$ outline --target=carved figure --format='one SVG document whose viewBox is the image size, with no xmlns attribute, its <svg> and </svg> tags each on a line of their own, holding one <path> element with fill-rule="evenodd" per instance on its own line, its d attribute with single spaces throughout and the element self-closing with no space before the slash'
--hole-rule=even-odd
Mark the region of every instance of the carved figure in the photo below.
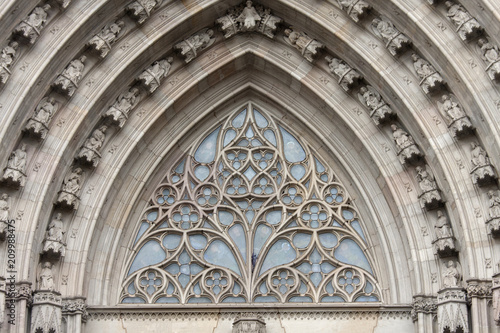
<svg viewBox="0 0 500 333">
<path fill-rule="evenodd" d="M 385 102 L 382 98 L 380 94 L 371 86 L 364 86 L 360 88 L 358 95 L 359 100 L 371 110 L 370 116 L 375 122 L 378 125 L 387 121 L 395 117 L 395 113 L 393 111 Z"/>
<path fill-rule="evenodd" d="M 448 127 L 451 128 L 453 135 L 458 137 L 462 137 L 471 134 L 474 128 L 468 117 L 465 113 L 460 105 L 449 95 L 446 94 L 442 96 L 441 102 L 438 102 L 438 107 L 445 116 L 448 121 Z"/>
<path fill-rule="evenodd" d="M 83 172 L 81 168 L 75 168 L 70 174 L 66 176 L 61 189 L 58 196 L 57 203 L 59 205 L 68 207 L 77 210 L 79 203 L 79 193 L 81 189 L 83 181 Z"/>
<path fill-rule="evenodd" d="M 434 247 L 435 252 L 442 258 L 451 256 L 456 254 L 456 250 L 454 240 L 451 229 L 446 216 L 441 212 L 443 211 L 437 210 L 437 220 L 435 226 L 436 240 L 433 241 Z"/>
<path fill-rule="evenodd" d="M 250 1 L 246 1 L 246 6 L 236 20 L 240 25 L 240 30 L 243 32 L 248 31 L 252 31 L 256 29 L 257 25 L 261 19 L 260 15 L 257 12 L 255 8 L 252 4 L 252 1 L 248 0 Z"/>
<path fill-rule="evenodd" d="M 111 46 L 118 38 L 120 32 L 125 25 L 123 21 L 119 20 L 111 24 L 107 25 L 97 34 L 93 36 L 87 44 L 92 49 L 99 54 L 100 58 L 105 58 L 111 50 Z"/>
<path fill-rule="evenodd" d="M 267 8 L 263 8 L 262 6 L 258 6 L 257 9 L 259 12 L 262 18 L 259 25 L 258 30 L 259 32 L 272 39 L 274 37 L 277 27 L 278 24 L 282 23 L 283 20 L 279 17 L 272 15 L 271 14 L 271 10 Z"/>
<path fill-rule="evenodd" d="M 290 28 L 285 30 L 285 41 L 299 50 L 304 58 L 306 58 L 309 62 L 313 62 L 314 59 L 322 48 L 324 48 L 323 44 L 313 39 L 308 36 L 304 32 L 296 31 L 292 28 Z"/>
<path fill-rule="evenodd" d="M 16 150 L 12 152 L 9 158 L 7 167 L 4 170 L 2 180 L 12 184 L 16 186 L 24 186 L 26 178 L 26 159 L 27 155 L 26 150 L 26 145 L 22 144 L 21 148 Z"/>
<path fill-rule="evenodd" d="M 129 90 L 119 95 L 114 104 L 108 109 L 104 115 L 106 117 L 116 124 L 121 128 L 122 128 L 128 118 L 129 112 L 136 106 L 139 101 L 139 89 L 134 87 Z"/>
<path fill-rule="evenodd" d="M 492 280 L 492 302 L 493 314 L 493 318 L 497 326 L 500 326 L 500 273 L 497 273 L 493 275 Z"/>
<path fill-rule="evenodd" d="M 42 254 L 47 254 L 52 255 L 57 257 L 65 255 L 65 244 L 63 238 L 65 233 L 63 228 L 62 215 L 61 213 L 58 213 L 54 219 L 50 223 L 48 227 L 49 228 L 46 234 L 43 247 Z"/>
<path fill-rule="evenodd" d="M 366 1 L 362 0 L 337 0 L 341 8 L 342 9 L 347 12 L 348 15 L 356 22 L 358 22 L 371 8 L 371 7 Z"/>
<path fill-rule="evenodd" d="M 497 177 L 493 167 L 490 162 L 489 158 L 486 152 L 480 145 L 475 142 L 471 142 L 471 153 L 472 157 L 471 161 L 474 167 L 471 173 L 473 176 L 473 182 L 481 186 L 489 184 L 495 181 Z"/>
<path fill-rule="evenodd" d="M 9 196 L 5 193 L 3 193 L 0 197 L 0 240 L 4 240 L 6 235 L 6 231 L 8 226 L 10 207 L 9 200 Z"/>
<path fill-rule="evenodd" d="M 491 43 L 485 38 L 478 39 L 478 44 L 481 49 L 483 61 L 484 59 L 488 65 L 486 71 L 491 80 L 500 80 L 500 52 L 499 47 Z"/>
<path fill-rule="evenodd" d="M 383 18 L 376 18 L 372 21 L 372 25 L 376 33 L 383 39 L 386 44 L 386 47 L 393 56 L 395 56 L 403 52 L 411 43 L 408 37 L 402 33 L 395 27 L 393 23 Z"/>
<path fill-rule="evenodd" d="M 97 166 L 101 157 L 100 153 L 100 149 L 102 148 L 105 138 L 106 138 L 105 133 L 108 127 L 104 125 L 94 130 L 91 136 L 85 141 L 78 154 L 76 158 L 84 164 L 88 164 L 94 167 Z"/>
<path fill-rule="evenodd" d="M 417 166 L 415 169 L 417 173 L 416 177 L 420 188 L 422 192 L 419 196 L 422 206 L 429 210 L 436 208 L 442 205 L 443 202 L 436 183 L 433 176 L 429 173 L 425 167 Z"/>
<path fill-rule="evenodd" d="M 38 284 L 38 289 L 40 290 L 44 290 L 53 291 L 55 288 L 53 277 L 52 269 L 52 265 L 51 263 L 47 261 L 42 264 L 42 268 L 39 275 Z"/>
<path fill-rule="evenodd" d="M 49 129 L 49 124 L 54 114 L 57 110 L 59 105 L 53 97 L 44 97 L 39 103 L 36 108 L 34 114 L 28 121 L 24 129 L 24 130 L 41 139 L 45 139 Z"/>
<path fill-rule="evenodd" d="M 185 58 L 185 62 L 188 63 L 194 59 L 200 52 L 210 46 L 215 42 L 215 38 L 213 36 L 214 32 L 210 29 L 205 29 L 200 31 L 189 37 L 183 41 L 174 45 L 174 49 L 180 52 L 181 55 Z"/>
<path fill-rule="evenodd" d="M 330 72 L 337 76 L 338 80 L 338 84 L 346 91 L 349 91 L 357 85 L 362 79 L 362 75 L 355 70 L 343 61 L 343 60 L 329 56 L 324 57 L 329 63 Z"/>
<path fill-rule="evenodd" d="M 82 77 L 84 68 L 85 66 L 86 56 L 82 56 L 78 59 L 74 59 L 64 70 L 56 79 L 53 84 L 53 87 L 59 90 L 63 93 L 70 97 L 72 96 L 78 87 L 78 84 Z"/>
<path fill-rule="evenodd" d="M 159 7 L 162 1 L 163 0 L 136 0 L 127 5 L 126 10 L 129 15 L 138 23 L 141 24 L 150 17 L 153 10 Z"/>
<path fill-rule="evenodd" d="M 163 78 L 164 78 L 168 75 L 173 59 L 174 58 L 170 57 L 169 58 L 156 61 L 149 67 L 142 72 L 139 76 L 138 79 L 145 88 L 149 93 L 153 93 L 160 85 Z"/>
<path fill-rule="evenodd" d="M 458 287 L 458 283 L 461 277 L 459 272 L 454 261 L 450 260 L 447 265 L 447 269 L 443 275 L 443 284 L 444 288 L 449 288 Z"/>
<path fill-rule="evenodd" d="M 422 156 L 422 154 L 415 143 L 412 137 L 405 131 L 392 123 L 391 128 L 393 132 L 393 138 L 395 142 L 398 149 L 397 153 L 402 164 L 411 164 L 420 160 Z"/>
<path fill-rule="evenodd" d="M 426 169 L 419 166 L 416 167 L 417 175 L 417 179 L 419 183 L 419 185 L 423 193 L 430 191 L 436 190 L 437 186 L 432 176 L 428 173 Z"/>
<path fill-rule="evenodd" d="M 14 60 L 18 47 L 18 43 L 12 40 L 6 47 L 2 49 L 2 52 L 0 56 L 0 83 L 5 84 L 10 77 L 11 73 L 10 71 L 10 67 Z"/>
<path fill-rule="evenodd" d="M 412 59 L 414 63 L 414 68 L 417 74 L 421 78 L 420 85 L 426 94 L 439 90 L 444 85 L 444 81 L 440 74 L 439 74 L 429 62 L 420 57 L 416 53 L 412 54 Z"/>
<path fill-rule="evenodd" d="M 34 44 L 37 39 L 40 35 L 43 28 L 47 20 L 47 11 L 52 7 L 47 4 L 42 7 L 35 7 L 31 13 L 20 23 L 14 28 L 13 33 L 14 35 L 18 36 L 21 41 L 26 41 L 32 44 Z"/>
<path fill-rule="evenodd" d="M 486 222 L 489 231 L 494 238 L 500 236 L 500 198 L 498 195 L 497 191 L 491 190 L 487 194 L 489 198 L 489 218 Z"/>
<path fill-rule="evenodd" d="M 452 234 L 450 226 L 448 223 L 448 221 L 447 217 L 443 214 L 441 210 L 438 210 L 437 213 L 438 218 L 436 223 L 435 226 L 435 230 L 437 238 L 441 238 L 452 237 Z"/>
<path fill-rule="evenodd" d="M 465 41 L 470 39 L 481 33 L 483 29 L 475 18 L 474 18 L 467 12 L 463 6 L 456 4 L 451 1 L 446 1 L 445 4 L 448 9 L 447 15 L 450 19 L 456 26 L 456 30 L 461 39 Z"/>
</svg>

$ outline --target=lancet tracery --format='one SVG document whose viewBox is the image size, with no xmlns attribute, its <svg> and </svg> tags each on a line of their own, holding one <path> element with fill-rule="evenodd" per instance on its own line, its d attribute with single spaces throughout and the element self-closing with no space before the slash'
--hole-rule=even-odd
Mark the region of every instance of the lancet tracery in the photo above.
<svg viewBox="0 0 500 333">
<path fill-rule="evenodd" d="M 144 212 L 134 245 L 136 256 L 129 261 L 120 302 L 125 303 L 178 303 L 345 302 L 378 302 L 381 297 L 370 261 L 365 254 L 367 245 L 359 217 L 346 191 L 326 165 L 290 132 L 270 117 L 249 104 L 210 133 L 172 168 L 152 196 Z"/>
</svg>

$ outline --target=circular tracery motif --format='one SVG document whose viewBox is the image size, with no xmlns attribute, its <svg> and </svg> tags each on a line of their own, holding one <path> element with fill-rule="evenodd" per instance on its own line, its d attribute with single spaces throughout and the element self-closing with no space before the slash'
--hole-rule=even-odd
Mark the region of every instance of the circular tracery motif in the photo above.
<svg viewBox="0 0 500 333">
<path fill-rule="evenodd" d="M 121 297 L 122 303 L 198 303 L 231 302 L 320 302 L 380 301 L 380 293 L 370 265 L 360 220 L 344 188 L 332 173 L 310 149 L 271 117 L 249 106 L 237 113 L 207 135 L 184 157 L 173 165 L 164 181 L 156 190 L 147 208 L 135 241 L 135 254 L 128 267 Z"/>
</svg>

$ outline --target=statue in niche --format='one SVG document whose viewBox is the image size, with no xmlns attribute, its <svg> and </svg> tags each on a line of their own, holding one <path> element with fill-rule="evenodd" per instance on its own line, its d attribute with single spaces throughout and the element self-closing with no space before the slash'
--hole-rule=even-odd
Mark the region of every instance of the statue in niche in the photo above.
<svg viewBox="0 0 500 333">
<path fill-rule="evenodd" d="M 94 130 L 91 136 L 85 141 L 78 154 L 76 159 L 83 163 L 89 165 L 96 168 L 98 164 L 101 157 L 100 152 L 106 137 L 105 133 L 108 127 L 104 125 Z"/>
<path fill-rule="evenodd" d="M 261 19 L 260 15 L 257 12 L 255 8 L 252 4 L 252 1 L 248 0 L 247 2 L 246 0 L 246 6 L 236 20 L 240 25 L 240 30 L 243 32 L 248 31 L 252 31 L 256 29 L 257 25 Z"/>
<path fill-rule="evenodd" d="M 378 125 L 387 121 L 394 118 L 395 114 L 393 110 L 388 106 L 382 98 L 380 94 L 371 86 L 364 86 L 360 88 L 358 93 L 358 97 L 361 102 L 369 108 L 371 109 L 370 117 L 374 120 L 374 122 Z"/>
<path fill-rule="evenodd" d="M 4 240 L 6 236 L 6 233 L 8 225 L 10 211 L 9 196 L 5 193 L 3 193 L 0 197 L 0 240 Z"/>
<path fill-rule="evenodd" d="M 80 168 L 76 168 L 64 179 L 61 190 L 58 195 L 57 204 L 61 206 L 71 208 L 77 211 L 79 204 L 79 193 L 81 189 L 83 182 L 83 170 Z"/>
<path fill-rule="evenodd" d="M 411 45 L 411 42 L 407 36 L 402 33 L 395 27 L 393 23 L 383 18 L 376 18 L 372 21 L 372 25 L 376 34 L 383 39 L 386 44 L 386 47 L 393 56 L 400 54 L 405 51 L 407 47 Z"/>
<path fill-rule="evenodd" d="M 100 58 L 105 58 L 111 50 L 111 46 L 118 38 L 119 33 L 125 25 L 124 21 L 119 20 L 117 21 L 105 26 L 98 34 L 94 35 L 87 44 L 91 48 L 99 54 Z"/>
<path fill-rule="evenodd" d="M 441 258 L 448 257 L 452 256 L 456 254 L 456 250 L 454 240 L 452 233 L 451 228 L 446 217 L 441 210 L 437 210 L 437 220 L 434 228 L 436 235 L 436 240 L 433 241 L 435 251 Z"/>
<path fill-rule="evenodd" d="M 417 166 L 415 169 L 417 173 L 416 177 L 420 187 L 421 193 L 419 197 L 421 201 L 421 205 L 428 210 L 436 208 L 442 205 L 443 203 L 439 190 L 433 176 L 428 172 L 426 167 Z"/>
<path fill-rule="evenodd" d="M 52 268 L 52 264 L 47 261 L 42 264 L 42 268 L 39 275 L 38 282 L 38 289 L 41 290 L 54 291 L 55 287 L 53 277 Z"/>
<path fill-rule="evenodd" d="M 82 77 L 84 68 L 85 66 L 86 56 L 81 56 L 81 57 L 72 61 L 56 79 L 53 84 L 53 87 L 70 97 L 72 96 L 78 87 L 78 84 Z"/>
<path fill-rule="evenodd" d="M 341 8 L 342 9 L 347 12 L 348 15 L 356 22 L 358 22 L 371 8 L 371 7 L 366 1 L 362 0 L 337 0 Z"/>
<path fill-rule="evenodd" d="M 183 41 L 178 43 L 174 45 L 174 50 L 178 51 L 185 59 L 185 63 L 188 63 L 194 59 L 203 50 L 207 48 L 212 45 L 215 41 L 214 32 L 210 29 L 204 29 L 189 37 Z"/>
<path fill-rule="evenodd" d="M 136 106 L 139 101 L 139 94 L 140 92 L 138 88 L 134 87 L 125 92 L 120 94 L 112 106 L 105 112 L 104 117 L 106 117 L 114 123 L 118 125 L 118 127 L 122 128 L 128 118 L 129 112 Z"/>
<path fill-rule="evenodd" d="M 0 83 L 5 84 L 10 77 L 11 73 L 10 71 L 10 67 L 12 64 L 16 55 L 19 43 L 12 41 L 6 47 L 2 49 L 2 52 L 0 58 Z"/>
<path fill-rule="evenodd" d="M 141 24 L 150 17 L 153 10 L 159 7 L 162 1 L 163 0 L 137 0 L 132 2 L 126 6 L 126 11 L 137 23 Z"/>
<path fill-rule="evenodd" d="M 14 28 L 13 33 L 14 35 L 18 36 L 21 41 L 25 41 L 34 44 L 40 35 L 43 28 L 47 20 L 47 11 L 52 7 L 48 4 L 46 4 L 42 7 L 38 7 L 34 8 L 32 12 L 20 23 Z"/>
<path fill-rule="evenodd" d="M 486 71 L 491 80 L 500 80 L 500 51 L 498 47 L 490 42 L 485 38 L 481 38 L 478 40 L 478 44 L 481 49 L 482 57 L 484 61 L 488 64 Z"/>
<path fill-rule="evenodd" d="M 338 58 L 330 57 L 332 56 L 326 56 L 325 58 L 329 63 L 330 72 L 335 75 L 336 75 L 338 79 L 338 83 L 345 91 L 349 92 L 353 88 L 358 85 L 358 83 L 362 80 L 363 76 L 342 60 Z"/>
<path fill-rule="evenodd" d="M 65 233 L 63 228 L 62 213 L 57 213 L 56 217 L 50 222 L 43 245 L 42 254 L 46 254 L 53 255 L 57 257 L 65 255 L 65 244 L 63 238 Z"/>
<path fill-rule="evenodd" d="M 322 48 L 324 48 L 324 45 L 308 36 L 304 32 L 296 31 L 292 28 L 284 30 L 285 37 L 284 38 L 286 42 L 293 46 L 301 52 L 302 56 L 310 62 L 312 62 Z"/>
<path fill-rule="evenodd" d="M 39 103 L 36 108 L 34 114 L 28 121 L 24 129 L 24 131 L 28 132 L 34 136 L 44 140 L 49 130 L 49 124 L 54 114 L 58 110 L 59 105 L 53 97 L 44 97 Z"/>
<path fill-rule="evenodd" d="M 473 180 L 474 184 L 481 186 L 487 185 L 495 182 L 496 178 L 496 174 L 488 156 L 485 150 L 476 142 L 471 142 L 471 161 L 473 165 L 473 168 L 471 172 L 473 176 Z"/>
<path fill-rule="evenodd" d="M 461 276 L 458 270 L 454 261 L 453 260 L 449 260 L 447 264 L 447 266 L 446 270 L 443 275 L 443 284 L 444 288 L 450 288 L 459 287 L 458 283 L 461 277 Z"/>
<path fill-rule="evenodd" d="M 2 180 L 15 186 L 19 186 L 24 187 L 26 178 L 26 160 L 27 156 L 26 149 L 26 144 L 23 143 L 19 149 L 13 151 L 10 156 L 8 162 L 7 166 L 4 170 Z"/>
<path fill-rule="evenodd" d="M 448 9 L 447 16 L 455 24 L 457 33 L 462 40 L 467 41 L 483 32 L 483 29 L 475 18 L 474 18 L 467 12 L 463 6 L 456 4 L 451 1 L 446 1 L 445 4 Z"/>
<path fill-rule="evenodd" d="M 444 80 L 441 76 L 428 61 L 425 60 L 414 53 L 412 55 L 412 59 L 414 63 L 414 68 L 417 74 L 421 78 L 420 86 L 426 94 L 432 93 L 437 91 L 441 89 L 444 84 Z"/>
<path fill-rule="evenodd" d="M 453 98 L 449 95 L 445 94 L 442 97 L 441 102 L 438 102 L 438 107 L 445 116 L 448 123 L 448 127 L 451 128 L 453 135 L 460 138 L 471 134 L 474 128 L 469 118 L 463 110 L 459 103 Z"/>
<path fill-rule="evenodd" d="M 489 218 L 486 222 L 489 231 L 494 238 L 500 236 L 500 198 L 498 195 L 498 191 L 490 190 L 487 194 L 489 198 Z"/>
<path fill-rule="evenodd" d="M 411 136 L 405 131 L 392 123 L 391 128 L 393 132 L 393 139 L 395 142 L 398 149 L 397 154 L 402 164 L 411 164 L 417 162 L 422 158 L 422 154 Z"/>
<path fill-rule="evenodd" d="M 168 74 L 170 70 L 173 59 L 172 57 L 156 61 L 139 75 L 138 79 L 145 88 L 149 93 L 153 93 L 160 85 L 162 81 Z"/>
</svg>

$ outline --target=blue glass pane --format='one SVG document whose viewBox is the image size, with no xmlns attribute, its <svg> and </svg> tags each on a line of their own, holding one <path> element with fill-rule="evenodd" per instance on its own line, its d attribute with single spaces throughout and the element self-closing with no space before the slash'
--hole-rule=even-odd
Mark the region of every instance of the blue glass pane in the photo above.
<svg viewBox="0 0 500 333">
<path fill-rule="evenodd" d="M 312 303 L 312 299 L 310 297 L 304 296 L 294 296 L 296 297 L 291 297 L 289 300 L 289 302 L 302 303 Z"/>
<path fill-rule="evenodd" d="M 129 304 L 135 304 L 142 303 L 146 303 L 145 300 L 142 299 L 138 297 L 127 297 L 122 300 L 122 303 Z"/>
<path fill-rule="evenodd" d="M 174 234 L 170 234 L 165 236 L 162 243 L 167 249 L 172 250 L 178 247 L 179 244 L 181 240 L 181 236 L 179 235 Z"/>
<path fill-rule="evenodd" d="M 357 298 L 356 297 L 355 302 L 379 302 L 379 299 L 375 296 L 361 296 Z"/>
<path fill-rule="evenodd" d="M 235 128 L 241 128 L 244 122 L 246 115 L 246 109 L 244 109 L 238 116 L 233 119 L 232 124 Z"/>
<path fill-rule="evenodd" d="M 268 126 L 268 122 L 264 116 L 259 112 L 255 109 L 254 108 L 254 113 L 255 121 L 258 127 L 263 128 L 267 127 Z"/>
<path fill-rule="evenodd" d="M 294 178 L 298 181 L 302 179 L 304 176 L 306 172 L 305 168 L 301 165 L 295 165 L 291 167 L 291 173 Z"/>
<path fill-rule="evenodd" d="M 324 233 L 319 235 L 319 239 L 321 244 L 326 248 L 332 248 L 337 245 L 338 241 L 337 237 L 334 234 L 330 233 Z"/>
<path fill-rule="evenodd" d="M 138 252 L 129 270 L 128 275 L 142 268 L 162 262 L 166 258 L 166 254 L 157 241 L 151 240 L 142 246 L 142 247 Z"/>
<path fill-rule="evenodd" d="M 293 163 L 302 161 L 306 158 L 306 154 L 304 150 L 300 144 L 296 139 L 296 138 L 283 128 L 280 125 L 279 128 L 282 134 L 283 140 L 285 158 L 290 162 Z"/>
<path fill-rule="evenodd" d="M 269 212 L 266 215 L 266 220 L 269 224 L 274 225 L 280 223 L 282 215 L 282 211 L 280 210 L 277 210 Z"/>
<path fill-rule="evenodd" d="M 239 275 L 241 275 L 238 265 L 234 256 L 232 252 L 227 245 L 223 242 L 219 240 L 216 240 L 211 243 L 207 249 L 204 254 L 204 259 L 208 262 L 214 265 L 217 265 L 228 268 L 234 271 Z"/>
<path fill-rule="evenodd" d="M 272 231 L 272 229 L 266 225 L 264 224 L 260 224 L 257 228 L 255 233 L 254 240 L 254 251 L 253 253 L 257 255 L 259 254 L 262 247 L 265 243 L 269 237 Z"/>
<path fill-rule="evenodd" d="M 149 227 L 149 223 L 145 222 L 142 222 L 140 227 L 136 238 L 134 242 L 134 245 Z"/>
<path fill-rule="evenodd" d="M 363 251 L 356 242 L 350 239 L 344 239 L 340 244 L 334 253 L 335 258 L 340 261 L 344 263 L 360 267 L 364 269 L 373 274 L 369 263 Z"/>
<path fill-rule="evenodd" d="M 184 172 L 185 160 L 184 158 L 178 165 L 175 170 L 176 173 L 181 174 Z"/>
<path fill-rule="evenodd" d="M 360 224 L 359 221 L 356 220 L 351 222 L 351 225 L 355 230 L 361 237 L 362 239 L 366 241 L 365 237 Z"/>
<path fill-rule="evenodd" d="M 242 297 L 234 297 L 230 296 L 232 297 L 227 297 L 221 301 L 223 302 L 221 303 L 244 303 L 247 301 Z"/>
<path fill-rule="evenodd" d="M 317 272 L 315 272 L 310 275 L 310 280 L 317 288 L 320 283 L 322 279 L 322 277 L 321 273 Z"/>
<path fill-rule="evenodd" d="M 248 180 L 252 180 L 253 178 L 256 174 L 255 170 L 250 166 L 251 167 L 248 167 L 246 171 L 245 170 L 244 174 Z"/>
<path fill-rule="evenodd" d="M 261 269 L 259 275 L 271 268 L 292 262 L 296 257 L 296 252 L 288 241 L 283 239 L 281 239 L 274 243 L 271 247 L 268 252 L 266 256 Z"/>
<path fill-rule="evenodd" d="M 158 229 L 167 228 L 169 227 L 168 223 L 169 222 L 165 221 L 160 225 L 159 224 Z"/>
<path fill-rule="evenodd" d="M 338 303 L 345 302 L 345 301 L 342 297 L 338 296 L 326 296 L 321 299 L 321 302 L 326 303 Z"/>
<path fill-rule="evenodd" d="M 229 235 L 236 245 L 240 251 L 241 254 L 244 261 L 246 261 L 246 240 L 244 228 L 239 224 L 235 224 L 228 231 Z"/>
<path fill-rule="evenodd" d="M 371 293 L 373 291 L 373 287 L 371 283 L 370 282 L 366 282 L 366 285 L 364 291 L 367 293 Z"/>
<path fill-rule="evenodd" d="M 153 211 L 147 214 L 147 220 L 151 222 L 157 221 L 156 220 L 158 216 L 158 212 L 157 211 Z"/>
<path fill-rule="evenodd" d="M 225 135 L 224 138 L 223 146 L 226 147 L 236 136 L 236 131 L 232 130 L 234 129 L 231 129 L 227 130 Z"/>
<path fill-rule="evenodd" d="M 342 216 L 347 220 L 352 220 L 354 217 L 354 213 L 349 210 L 344 209 L 343 211 L 342 209 Z"/>
<path fill-rule="evenodd" d="M 220 223 L 224 224 L 225 225 L 230 225 L 233 221 L 234 219 L 233 214 L 230 213 L 226 211 L 219 211 L 218 214 L 219 219 Z"/>
<path fill-rule="evenodd" d="M 321 273 L 322 272 L 326 274 L 329 273 L 335 269 L 336 267 L 331 264 L 330 263 L 325 261 L 320 264 L 321 269 Z"/>
<path fill-rule="evenodd" d="M 188 300 L 188 303 L 194 304 L 195 302 L 196 304 L 203 303 L 212 303 L 212 302 L 209 298 L 203 297 L 193 297 Z"/>
<path fill-rule="evenodd" d="M 264 136 L 272 145 L 276 147 L 277 143 L 276 136 L 273 130 L 268 129 L 263 132 Z"/>
<path fill-rule="evenodd" d="M 237 283 L 235 281 L 234 286 L 232 292 L 234 294 L 239 294 L 241 291 L 241 286 Z"/>
<path fill-rule="evenodd" d="M 252 128 L 252 126 L 249 126 L 247 129 L 246 134 L 245 132 L 245 136 L 249 139 L 253 138 L 254 136 L 254 132 Z"/>
<path fill-rule="evenodd" d="M 316 169 L 318 173 L 322 173 L 326 171 L 325 167 L 321 164 L 317 158 L 314 158 L 316 166 Z"/>
<path fill-rule="evenodd" d="M 213 161 L 215 157 L 217 144 L 217 137 L 220 130 L 220 126 L 218 128 L 208 135 L 202 142 L 196 151 L 194 155 L 195 160 L 201 163 L 209 163 Z"/>
<path fill-rule="evenodd" d="M 207 239 L 205 236 L 198 234 L 194 235 L 189 236 L 190 243 L 193 248 L 197 250 L 201 250 L 205 248 L 207 244 Z"/>
<path fill-rule="evenodd" d="M 203 267 L 202 267 L 197 264 L 190 264 L 190 271 L 192 275 L 195 275 L 201 272 L 202 270 L 203 272 Z"/>
<path fill-rule="evenodd" d="M 197 166 L 194 171 L 195 175 L 200 181 L 204 181 L 208 177 L 210 173 L 210 169 L 206 166 L 202 165 L 198 166 Z"/>
<path fill-rule="evenodd" d="M 173 297 L 161 297 L 154 303 L 167 304 L 178 304 L 179 302 L 179 300 L 177 298 Z"/>
<path fill-rule="evenodd" d="M 259 296 L 255 298 L 255 302 L 258 303 L 276 303 L 279 301 L 273 296 Z"/>
<path fill-rule="evenodd" d="M 299 233 L 295 235 L 293 239 L 293 243 L 296 247 L 301 249 L 305 248 L 309 245 L 311 238 L 311 234 Z"/>
</svg>

